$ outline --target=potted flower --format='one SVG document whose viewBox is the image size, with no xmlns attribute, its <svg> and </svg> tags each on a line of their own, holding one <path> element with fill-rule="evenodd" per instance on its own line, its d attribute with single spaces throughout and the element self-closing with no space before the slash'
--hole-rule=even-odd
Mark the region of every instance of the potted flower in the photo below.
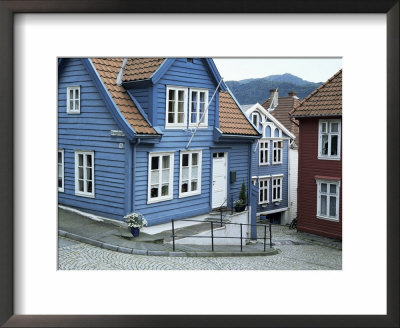
<svg viewBox="0 0 400 328">
<path fill-rule="evenodd" d="M 245 209 L 247 204 L 246 187 L 244 182 L 243 180 L 241 187 L 240 193 L 239 195 L 239 199 L 234 202 L 235 210 L 237 212 L 241 212 Z"/>
<path fill-rule="evenodd" d="M 130 213 L 124 217 L 125 221 L 128 225 L 133 236 L 133 237 L 137 237 L 139 236 L 140 228 L 147 225 L 147 221 L 142 214 L 138 213 Z"/>
</svg>

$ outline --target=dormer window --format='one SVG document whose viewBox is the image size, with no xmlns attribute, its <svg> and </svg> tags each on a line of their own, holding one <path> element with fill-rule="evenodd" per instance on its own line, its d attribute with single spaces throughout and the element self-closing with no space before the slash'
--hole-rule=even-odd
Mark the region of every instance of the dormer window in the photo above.
<svg viewBox="0 0 400 328">
<path fill-rule="evenodd" d="M 190 89 L 190 109 L 189 113 L 190 113 L 189 125 L 196 126 L 200 122 L 199 126 L 208 126 L 208 116 L 205 112 L 206 107 L 208 102 L 208 90 Z"/>
<path fill-rule="evenodd" d="M 253 114 L 252 112 L 252 122 L 254 126 L 258 129 L 259 125 L 259 116 L 258 114 L 254 112 Z"/>
<path fill-rule="evenodd" d="M 80 86 L 70 86 L 68 87 L 67 88 L 67 113 L 72 114 L 79 114 L 80 112 Z"/>
<path fill-rule="evenodd" d="M 173 87 L 167 87 L 166 116 L 166 127 L 170 127 L 174 128 L 175 127 L 179 128 L 186 127 L 187 123 L 187 88 Z"/>
<path fill-rule="evenodd" d="M 193 58 L 187 58 L 187 62 L 189 63 L 193 63 Z"/>
</svg>

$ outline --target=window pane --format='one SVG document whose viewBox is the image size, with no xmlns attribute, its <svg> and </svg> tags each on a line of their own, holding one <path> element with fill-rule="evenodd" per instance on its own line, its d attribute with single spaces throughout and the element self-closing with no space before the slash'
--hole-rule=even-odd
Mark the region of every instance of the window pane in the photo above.
<svg viewBox="0 0 400 328">
<path fill-rule="evenodd" d="M 170 170 L 168 169 L 164 169 L 162 172 L 162 183 L 169 183 L 170 175 Z"/>
<path fill-rule="evenodd" d="M 197 180 L 192 180 L 191 185 L 191 191 L 196 191 L 197 189 Z"/>
<path fill-rule="evenodd" d="M 158 170 L 156 171 L 152 171 L 151 174 L 151 182 L 152 186 L 154 184 L 158 184 L 159 182 L 159 172 Z"/>
<path fill-rule="evenodd" d="M 322 132 L 327 132 L 327 124 L 326 123 L 322 123 L 322 130 L 321 128 Z"/>
<path fill-rule="evenodd" d="M 204 104 L 205 100 L 205 92 L 200 92 L 200 102 L 203 102 Z"/>
<path fill-rule="evenodd" d="M 258 119 L 257 115 L 253 115 L 252 120 L 253 123 L 256 127 L 258 123 Z"/>
<path fill-rule="evenodd" d="M 331 123 L 330 126 L 330 132 L 338 132 L 338 123 Z"/>
<path fill-rule="evenodd" d="M 61 164 L 62 162 L 62 153 L 60 152 L 58 152 L 58 164 Z"/>
<path fill-rule="evenodd" d="M 161 192 L 161 196 L 168 196 L 168 188 L 169 190 L 168 186 L 170 185 L 166 184 L 163 184 L 162 187 Z"/>
<path fill-rule="evenodd" d="M 273 188 L 273 199 L 276 199 L 277 197 L 276 192 L 276 188 Z"/>
<path fill-rule="evenodd" d="M 157 170 L 159 167 L 159 157 L 157 156 L 153 157 L 151 157 L 151 170 Z"/>
<path fill-rule="evenodd" d="M 264 163 L 264 151 L 260 151 L 260 162 L 263 163 Z"/>
<path fill-rule="evenodd" d="M 84 185 L 83 180 L 79 180 L 78 187 L 79 191 L 84 192 Z"/>
<path fill-rule="evenodd" d="M 74 94 L 73 96 L 74 93 L 74 90 L 72 89 L 70 89 L 69 92 L 69 99 L 73 99 L 74 98 Z"/>
<path fill-rule="evenodd" d="M 92 170 L 91 168 L 87 168 L 86 171 L 87 176 L 86 177 L 87 180 L 92 180 Z"/>
<path fill-rule="evenodd" d="M 321 147 L 322 147 L 321 151 L 322 155 L 328 155 L 328 135 L 324 135 L 322 136 L 322 140 Z"/>
<path fill-rule="evenodd" d="M 168 155 L 164 156 L 162 158 L 162 168 L 165 169 L 170 167 L 170 156 Z"/>
<path fill-rule="evenodd" d="M 169 93 L 168 100 L 173 100 L 171 101 L 175 100 L 175 91 L 173 90 L 169 90 Z"/>
<path fill-rule="evenodd" d="M 87 192 L 92 193 L 92 181 L 87 181 Z"/>
<path fill-rule="evenodd" d="M 321 205 L 320 207 L 321 215 L 327 215 L 327 196 L 323 195 L 321 195 Z"/>
<path fill-rule="evenodd" d="M 158 196 L 158 186 L 152 186 L 151 189 L 150 197 L 153 198 L 157 198 Z"/>
<path fill-rule="evenodd" d="M 259 183 L 260 188 L 264 187 L 264 181 L 262 180 L 260 180 Z"/>
<path fill-rule="evenodd" d="M 337 155 L 338 140 L 338 136 L 337 135 L 333 135 L 332 137 L 331 135 L 331 154 L 329 155 Z"/>
<path fill-rule="evenodd" d="M 62 177 L 62 166 L 60 165 L 58 165 L 58 177 Z"/>
<path fill-rule="evenodd" d="M 60 188 L 64 187 L 62 185 L 62 178 L 59 177 L 58 180 L 58 187 Z"/>
<path fill-rule="evenodd" d="M 177 123 L 184 123 L 184 113 L 179 113 L 178 115 L 178 119 Z"/>
<path fill-rule="evenodd" d="M 78 154 L 78 164 L 79 166 L 83 166 L 83 154 Z"/>
<path fill-rule="evenodd" d="M 183 167 L 182 170 L 182 179 L 184 180 L 188 180 L 189 178 L 189 167 Z"/>
<path fill-rule="evenodd" d="M 217 153 L 213 153 L 213 158 L 217 158 L 218 154 Z"/>
<path fill-rule="evenodd" d="M 75 100 L 75 105 L 74 109 L 77 110 L 79 110 L 79 100 Z"/>
<path fill-rule="evenodd" d="M 83 169 L 84 168 L 80 167 L 79 166 L 78 171 L 79 172 L 78 177 L 79 179 L 83 179 L 84 175 L 83 177 Z"/>
<path fill-rule="evenodd" d="M 197 153 L 193 153 L 192 156 L 192 166 L 197 165 L 198 165 L 198 155 Z"/>
<path fill-rule="evenodd" d="M 327 184 L 325 183 L 321 183 L 321 192 L 322 192 L 326 193 L 327 191 Z"/>
<path fill-rule="evenodd" d="M 183 90 L 179 90 L 178 93 L 178 101 L 183 102 L 184 100 L 184 92 Z"/>
<path fill-rule="evenodd" d="M 188 166 L 189 164 L 189 154 L 183 154 L 182 157 L 182 166 Z"/>
<path fill-rule="evenodd" d="M 174 114 L 173 113 L 169 113 L 168 116 L 168 123 L 174 123 Z"/>
<path fill-rule="evenodd" d="M 280 199 L 281 197 L 281 189 L 279 186 L 277 189 L 277 199 Z"/>
<path fill-rule="evenodd" d="M 92 156 L 90 155 L 86 155 L 87 166 L 90 167 L 92 167 Z"/>
<path fill-rule="evenodd" d="M 198 177 L 198 167 L 196 166 L 194 167 L 192 167 L 192 174 L 191 178 L 193 179 L 197 179 Z"/>
<path fill-rule="evenodd" d="M 336 194 L 336 185 L 334 184 L 330 184 L 330 193 L 332 194 Z"/>
<path fill-rule="evenodd" d="M 219 152 L 221 153 L 218 153 L 219 158 L 220 157 L 224 157 L 224 153 L 223 152 Z"/>
<path fill-rule="evenodd" d="M 260 189 L 260 200 L 259 198 L 260 202 L 263 202 L 264 193 L 263 189 Z"/>
<path fill-rule="evenodd" d="M 70 100 L 69 105 L 70 110 L 74 110 L 73 104 L 74 106 L 74 101 L 72 100 Z"/>
<path fill-rule="evenodd" d="M 330 199 L 329 208 L 329 216 L 334 217 L 336 217 L 336 197 L 332 197 L 331 195 Z"/>
<path fill-rule="evenodd" d="M 188 181 L 186 180 L 187 181 L 183 181 L 181 187 L 181 192 L 183 193 L 188 192 Z"/>
<path fill-rule="evenodd" d="M 75 99 L 79 99 L 79 89 L 75 89 Z"/>
</svg>

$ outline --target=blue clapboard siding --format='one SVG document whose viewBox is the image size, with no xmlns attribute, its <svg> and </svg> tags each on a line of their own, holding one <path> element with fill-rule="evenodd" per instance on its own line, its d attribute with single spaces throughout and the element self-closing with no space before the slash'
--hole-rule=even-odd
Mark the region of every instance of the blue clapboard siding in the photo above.
<svg viewBox="0 0 400 328">
<path fill-rule="evenodd" d="M 269 159 L 270 165 L 265 165 L 259 166 L 259 147 L 257 144 L 257 142 L 253 144 L 252 149 L 252 176 L 262 176 L 279 174 L 283 174 L 282 187 L 282 201 L 279 206 L 271 202 L 272 196 L 272 178 L 270 179 L 269 190 L 269 197 L 270 201 L 268 205 L 262 206 L 258 204 L 257 209 L 257 213 L 270 211 L 288 207 L 288 157 L 289 141 L 284 139 L 284 148 L 282 152 L 282 164 L 272 164 L 272 140 L 269 140 Z"/>
<path fill-rule="evenodd" d="M 244 142 L 217 144 L 213 142 L 213 131 L 216 121 L 217 110 L 215 96 L 211 103 L 208 112 L 208 128 L 199 128 L 190 146 L 189 150 L 202 149 L 201 195 L 179 198 L 179 185 L 180 151 L 184 151 L 192 133 L 186 129 L 165 129 L 166 100 L 166 89 L 167 85 L 208 89 L 210 100 L 218 84 L 212 77 L 204 60 L 200 59 L 194 59 L 194 63 L 188 63 L 185 58 L 179 58 L 172 65 L 153 88 L 153 98 L 149 100 L 154 104 L 155 116 L 154 125 L 158 126 L 163 134 L 161 142 L 153 145 L 146 145 L 140 144 L 136 146 L 135 171 L 134 205 L 135 211 L 144 214 L 150 225 L 167 222 L 173 219 L 178 219 L 208 213 L 211 209 L 212 163 L 212 151 L 228 151 L 228 170 L 235 170 L 237 174 L 237 181 L 233 184 L 228 186 L 228 200 L 230 201 L 232 193 L 234 200 L 238 198 L 241 185 L 243 180 L 248 186 L 249 174 L 249 160 L 248 156 L 250 143 Z M 148 160 L 150 152 L 174 151 L 174 168 L 173 199 L 147 205 L 148 197 Z M 142 107 L 146 107 L 146 100 L 138 96 L 138 93 L 132 92 Z M 149 112 L 150 117 L 154 116 Z"/>
<path fill-rule="evenodd" d="M 64 192 L 59 192 L 59 203 L 67 206 L 71 206 L 84 211 L 111 218 L 120 219 L 126 214 L 125 180 L 130 178 L 126 176 L 126 146 L 130 147 L 124 137 L 110 137 L 110 130 L 120 130 L 109 112 L 99 92 L 82 63 L 81 59 L 67 59 L 59 76 L 58 89 L 58 145 L 60 149 L 64 149 Z M 95 194 L 94 198 L 75 196 L 75 183 L 74 150 L 94 151 L 94 172 Z M 77 115 L 66 113 L 66 94 L 67 86 L 80 85 L 81 97 L 81 113 Z M 120 143 L 124 144 L 124 148 L 119 148 Z"/>
<path fill-rule="evenodd" d="M 134 97 L 139 103 L 145 114 L 149 117 L 149 109 L 152 93 L 152 89 L 150 88 L 142 88 L 140 89 L 131 89 L 131 91 Z"/>
</svg>

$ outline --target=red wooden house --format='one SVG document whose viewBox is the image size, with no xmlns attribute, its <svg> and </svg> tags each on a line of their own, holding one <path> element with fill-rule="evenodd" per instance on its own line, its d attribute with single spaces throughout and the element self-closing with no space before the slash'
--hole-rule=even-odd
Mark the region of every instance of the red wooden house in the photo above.
<svg viewBox="0 0 400 328">
<path fill-rule="evenodd" d="M 342 177 L 342 69 L 308 96 L 292 110 L 291 115 L 299 121 L 299 141 L 298 194 L 298 230 L 333 238 L 342 238 L 342 192 L 343 188 Z"/>
</svg>

